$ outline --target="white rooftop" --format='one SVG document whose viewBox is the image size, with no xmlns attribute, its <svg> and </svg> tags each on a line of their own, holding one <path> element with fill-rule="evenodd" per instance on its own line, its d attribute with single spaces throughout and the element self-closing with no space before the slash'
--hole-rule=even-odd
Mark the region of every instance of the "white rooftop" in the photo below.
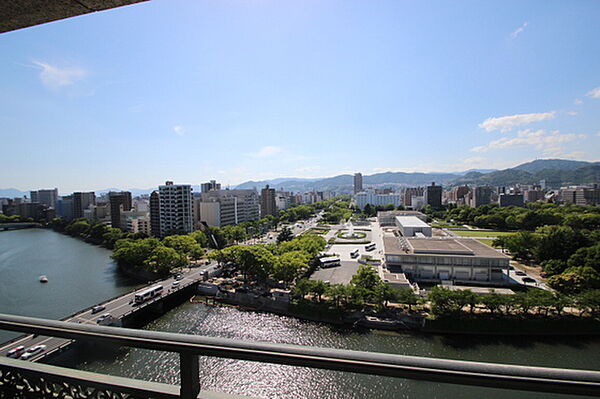
<svg viewBox="0 0 600 399">
<path fill-rule="evenodd" d="M 429 225 L 417 217 L 413 216 L 396 216 L 396 219 L 402 226 L 407 227 L 430 227 Z"/>
</svg>

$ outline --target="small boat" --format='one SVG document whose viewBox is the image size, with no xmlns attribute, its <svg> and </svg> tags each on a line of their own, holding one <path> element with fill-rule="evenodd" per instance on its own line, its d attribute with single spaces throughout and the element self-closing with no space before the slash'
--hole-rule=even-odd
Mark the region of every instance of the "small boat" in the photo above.
<svg viewBox="0 0 600 399">
<path fill-rule="evenodd" d="M 42 283 L 46 283 L 48 282 L 48 278 L 44 275 L 43 275 L 39 277 L 39 281 Z"/>
</svg>

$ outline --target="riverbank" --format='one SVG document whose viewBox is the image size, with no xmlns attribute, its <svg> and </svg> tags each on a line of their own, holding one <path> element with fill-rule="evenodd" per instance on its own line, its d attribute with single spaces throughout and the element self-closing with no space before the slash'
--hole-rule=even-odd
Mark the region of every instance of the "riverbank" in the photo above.
<svg viewBox="0 0 600 399">
<path fill-rule="evenodd" d="M 201 303 L 214 306 L 230 306 L 241 310 L 268 313 L 336 326 L 367 328 L 377 330 L 416 332 L 428 335 L 507 336 L 600 336 L 600 320 L 592 318 L 569 315 L 558 317 L 545 317 L 540 315 L 518 316 L 500 316 L 481 314 L 474 316 L 463 316 L 430 318 L 423 314 L 408 314 L 391 311 L 384 313 L 376 313 L 356 311 L 352 312 L 329 308 L 306 301 L 295 303 L 282 303 L 251 294 L 236 294 L 219 297 L 206 297 Z"/>
</svg>

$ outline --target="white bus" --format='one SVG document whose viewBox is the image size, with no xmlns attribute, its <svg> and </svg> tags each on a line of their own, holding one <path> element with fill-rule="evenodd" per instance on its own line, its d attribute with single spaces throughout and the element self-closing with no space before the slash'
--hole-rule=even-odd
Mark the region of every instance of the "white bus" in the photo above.
<svg viewBox="0 0 600 399">
<path fill-rule="evenodd" d="M 358 248 L 356 249 L 350 253 L 351 258 L 355 258 L 359 256 L 359 250 Z"/>
<path fill-rule="evenodd" d="M 322 268 L 326 268 L 340 266 L 340 258 L 336 256 L 332 256 L 328 257 L 324 257 L 319 259 Z"/>
<path fill-rule="evenodd" d="M 162 294 L 163 288 L 162 284 L 154 287 L 152 287 L 145 290 L 139 293 L 135 293 L 135 303 L 142 303 L 149 299 L 153 298 Z"/>
<path fill-rule="evenodd" d="M 370 251 L 375 250 L 376 246 L 376 243 L 374 242 L 369 244 L 368 243 L 365 247 L 365 250 L 368 251 Z"/>
</svg>

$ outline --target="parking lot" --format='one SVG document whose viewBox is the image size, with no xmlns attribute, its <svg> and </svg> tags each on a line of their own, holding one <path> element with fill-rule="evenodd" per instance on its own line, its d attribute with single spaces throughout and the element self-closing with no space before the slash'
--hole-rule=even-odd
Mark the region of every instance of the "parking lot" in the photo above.
<svg viewBox="0 0 600 399">
<path fill-rule="evenodd" d="M 372 222 L 370 226 L 360 226 L 360 228 L 368 228 L 372 230 L 369 235 L 376 246 L 375 250 L 369 251 L 365 249 L 365 244 L 333 244 L 328 245 L 325 251 L 328 254 L 339 256 L 341 261 L 339 266 L 317 270 L 309 279 L 327 281 L 332 284 L 348 284 L 360 265 L 357 260 L 363 255 L 368 255 L 379 260 L 383 258 L 383 242 L 381 230 L 377 222 Z M 331 238 L 339 228 L 346 229 L 346 226 L 335 226 L 328 234 Z M 359 256 L 354 259 L 349 255 L 357 249 L 359 250 Z"/>
</svg>

